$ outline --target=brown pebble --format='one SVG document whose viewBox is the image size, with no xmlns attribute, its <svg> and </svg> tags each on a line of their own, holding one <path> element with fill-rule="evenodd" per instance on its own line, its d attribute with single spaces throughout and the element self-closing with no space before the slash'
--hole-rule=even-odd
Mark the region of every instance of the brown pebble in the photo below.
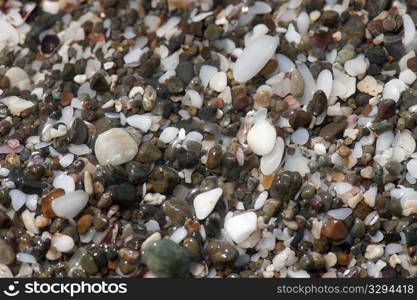
<svg viewBox="0 0 417 300">
<path fill-rule="evenodd" d="M 320 132 L 320 136 L 324 138 L 325 140 L 329 141 L 333 141 L 336 136 L 345 129 L 347 125 L 347 122 L 344 118 L 342 121 L 338 122 L 334 122 L 330 123 L 325 126 L 321 128 Z"/>
<path fill-rule="evenodd" d="M 337 263 L 342 266 L 346 266 L 349 262 L 350 258 L 349 260 L 349 254 L 341 252 L 337 254 Z"/>
<path fill-rule="evenodd" d="M 408 59 L 407 63 L 407 67 L 414 72 L 417 72 L 417 56 L 415 56 L 413 57 L 409 59 Z"/>
<path fill-rule="evenodd" d="M 345 145 L 343 145 L 338 149 L 338 153 L 341 157 L 345 158 L 348 157 L 351 153 L 351 149 Z"/>
<path fill-rule="evenodd" d="M 396 110 L 395 109 L 396 104 L 394 100 L 390 99 L 385 99 L 378 103 L 378 116 L 382 119 L 387 119 L 395 115 Z"/>
<path fill-rule="evenodd" d="M 312 119 L 312 114 L 311 112 L 307 112 L 303 110 L 298 110 L 290 116 L 289 120 L 289 124 L 295 129 L 299 128 L 300 127 L 305 127 L 309 125 Z"/>
<path fill-rule="evenodd" d="M 251 102 L 250 98 L 245 94 L 241 93 L 242 94 L 239 94 L 234 98 L 232 102 L 233 106 L 236 110 L 242 110 L 246 108 Z"/>
<path fill-rule="evenodd" d="M 348 232 L 346 225 L 341 221 L 330 218 L 323 226 L 321 232 L 322 235 L 330 240 L 334 241 L 338 241 L 343 240 L 346 236 Z"/>
<path fill-rule="evenodd" d="M 208 159 L 207 157 L 206 167 L 209 169 L 213 169 L 217 168 L 221 160 L 222 154 L 222 149 L 220 145 L 216 145 L 212 147 L 211 147 L 208 153 Z"/>
<path fill-rule="evenodd" d="M 89 215 L 91 214 L 87 214 L 80 217 L 80 218 L 77 222 L 77 230 L 79 234 L 83 234 L 87 232 L 89 228 L 90 228 L 93 221 L 93 216 Z"/>
</svg>

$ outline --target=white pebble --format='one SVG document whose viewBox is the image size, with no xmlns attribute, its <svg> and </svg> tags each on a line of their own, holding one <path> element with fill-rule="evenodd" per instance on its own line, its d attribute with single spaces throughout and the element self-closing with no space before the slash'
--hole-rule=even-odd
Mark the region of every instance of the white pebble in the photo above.
<svg viewBox="0 0 417 300">
<path fill-rule="evenodd" d="M 406 165 L 408 171 L 411 175 L 412 176 L 415 178 L 417 178 L 417 159 L 412 159 L 407 163 L 407 167 Z"/>
<path fill-rule="evenodd" d="M 298 128 L 296 131 L 291 134 L 291 138 L 292 142 L 299 145 L 303 145 L 307 143 L 309 139 L 309 133 L 307 129 L 303 128 Z"/>
<path fill-rule="evenodd" d="M 258 155 L 265 155 L 271 152 L 275 144 L 276 138 L 276 130 L 274 126 L 270 124 L 267 120 L 263 120 L 256 123 L 249 131 L 247 137 L 247 141 L 249 146 L 254 153 Z"/>
<path fill-rule="evenodd" d="M 326 154 L 326 149 L 325 145 L 321 143 L 318 143 L 314 145 L 314 150 L 317 155 L 322 155 Z"/>
<path fill-rule="evenodd" d="M 417 75 L 412 71 L 409 69 L 407 69 L 403 71 L 399 74 L 399 79 L 405 83 L 405 84 L 409 85 L 413 84 L 416 79 L 417 79 Z"/>
<path fill-rule="evenodd" d="M 347 73 L 351 76 L 355 77 L 361 75 L 365 73 L 367 68 L 367 64 L 365 60 L 365 56 L 362 54 L 360 54 L 353 59 L 352 59 L 345 62 L 344 67 Z"/>
<path fill-rule="evenodd" d="M 63 189 L 66 192 L 64 193 L 69 193 L 74 191 L 75 189 L 75 184 L 73 179 L 71 176 L 64 174 L 62 174 L 54 178 L 53 182 L 53 186 L 58 189 L 59 188 Z"/>
<path fill-rule="evenodd" d="M 406 86 L 404 82 L 398 79 L 391 79 L 391 80 L 387 82 L 384 86 L 383 95 L 383 99 L 391 99 L 395 101 L 398 101 L 402 92 L 406 89 Z"/>
<path fill-rule="evenodd" d="M 185 226 L 181 226 L 174 231 L 170 237 L 171 240 L 178 244 L 187 236 L 187 230 L 183 227 Z"/>
<path fill-rule="evenodd" d="M 55 199 L 51 202 L 51 206 L 53 211 L 57 216 L 70 219 L 75 217 L 79 213 L 80 213 L 87 204 L 89 196 L 84 190 L 78 190 L 73 192 L 69 193 Z"/>
<path fill-rule="evenodd" d="M 284 154 L 285 144 L 282 138 L 278 137 L 272 150 L 270 153 L 263 156 L 262 157 L 260 161 L 260 168 L 261 172 L 265 175 L 268 175 L 272 173 L 277 169 L 280 164 L 282 160 L 283 154 Z"/>
<path fill-rule="evenodd" d="M 327 98 L 329 98 L 331 94 L 332 90 L 333 78 L 333 76 L 330 70 L 326 69 L 323 69 L 319 74 L 317 78 L 317 89 L 320 90 L 321 90 L 326 94 Z"/>
<path fill-rule="evenodd" d="M 233 68 L 233 75 L 236 81 L 240 82 L 244 82 L 250 79 L 256 75 L 265 65 L 275 52 L 276 48 L 278 47 L 279 41 L 278 37 L 274 37 L 267 35 L 260 37 L 253 41 L 250 45 L 246 47 L 238 58 Z"/>
<path fill-rule="evenodd" d="M 159 137 L 159 140 L 165 143 L 169 143 L 173 141 L 177 136 L 179 131 L 179 129 L 175 127 L 168 127 L 164 129 Z"/>
<path fill-rule="evenodd" d="M 200 69 L 199 76 L 202 83 L 203 87 L 207 87 L 209 83 L 212 78 L 217 72 L 217 68 L 213 66 L 209 65 L 202 65 Z"/>
<path fill-rule="evenodd" d="M 59 233 L 57 233 L 53 235 L 51 241 L 51 246 L 55 248 L 56 248 L 57 251 L 65 253 L 71 251 L 73 248 L 75 244 L 73 238 L 68 235 L 63 234 Z"/>
<path fill-rule="evenodd" d="M 326 213 L 330 216 L 335 219 L 340 220 L 344 220 L 352 213 L 352 209 L 350 208 L 340 208 L 336 209 L 330 210 Z"/>
<path fill-rule="evenodd" d="M 215 90 L 217 92 L 221 92 L 226 88 L 227 84 L 227 80 L 226 73 L 224 72 L 216 72 L 218 73 L 214 74 L 210 81 L 209 85 L 211 89 Z"/>
<path fill-rule="evenodd" d="M 341 195 L 351 190 L 352 189 L 352 185 L 348 183 L 344 182 L 337 182 L 335 185 L 335 190 L 337 194 Z"/>
<path fill-rule="evenodd" d="M 110 165 L 114 166 L 122 164 L 133 159 L 138 151 L 138 147 L 135 141 L 125 129 L 119 128 L 112 128 L 99 135 L 96 141 L 95 146 L 95 154 L 99 163 L 102 165 Z"/>
<path fill-rule="evenodd" d="M 216 188 L 209 191 L 201 193 L 195 197 L 195 198 L 193 203 L 195 212 L 197 219 L 202 220 L 208 217 L 213 210 L 216 204 L 220 198 L 223 192 L 223 188 Z"/>
<path fill-rule="evenodd" d="M 12 208 L 16 211 L 17 211 L 25 205 L 26 199 L 26 194 L 25 194 L 19 190 L 15 189 L 9 191 L 9 195 L 11 199 Z"/>
<path fill-rule="evenodd" d="M 247 212 L 234 216 L 226 220 L 224 226 L 225 230 L 235 243 L 241 243 L 247 238 L 256 230 L 257 226 L 257 215 L 253 212 Z"/>
<path fill-rule="evenodd" d="M 139 129 L 143 132 L 145 133 L 150 129 L 152 124 L 152 120 L 150 116 L 148 115 L 133 115 L 126 118 L 126 122 L 131 126 Z"/>
</svg>

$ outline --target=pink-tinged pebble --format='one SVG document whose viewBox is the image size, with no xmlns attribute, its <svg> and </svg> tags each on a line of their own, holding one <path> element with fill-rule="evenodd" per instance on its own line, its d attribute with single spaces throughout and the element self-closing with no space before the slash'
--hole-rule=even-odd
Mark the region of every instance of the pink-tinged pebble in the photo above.
<svg viewBox="0 0 417 300">
<path fill-rule="evenodd" d="M 8 145 L 3 145 L 1 146 L 0 147 L 0 154 L 16 153 L 20 153 L 24 148 L 23 144 L 15 148 L 12 148 Z"/>
<path fill-rule="evenodd" d="M 16 139 L 12 139 L 7 141 L 7 145 L 13 149 L 14 149 L 20 146 L 20 142 Z"/>
<path fill-rule="evenodd" d="M 289 109 L 296 109 L 300 108 L 300 104 L 298 100 L 294 96 L 290 95 L 289 95 L 282 100 L 286 103 L 287 103 Z"/>
</svg>

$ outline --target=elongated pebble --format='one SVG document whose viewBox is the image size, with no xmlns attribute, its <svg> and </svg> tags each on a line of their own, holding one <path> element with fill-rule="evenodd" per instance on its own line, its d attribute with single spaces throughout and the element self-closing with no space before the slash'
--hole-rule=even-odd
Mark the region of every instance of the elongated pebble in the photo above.
<svg viewBox="0 0 417 300">
<path fill-rule="evenodd" d="M 256 75 L 265 65 L 275 52 L 275 51 L 278 46 L 279 42 L 278 38 L 267 35 L 259 37 L 255 40 L 247 47 L 243 51 L 237 60 L 233 68 L 233 75 L 236 81 L 240 82 L 244 82 L 250 79 Z"/>
</svg>

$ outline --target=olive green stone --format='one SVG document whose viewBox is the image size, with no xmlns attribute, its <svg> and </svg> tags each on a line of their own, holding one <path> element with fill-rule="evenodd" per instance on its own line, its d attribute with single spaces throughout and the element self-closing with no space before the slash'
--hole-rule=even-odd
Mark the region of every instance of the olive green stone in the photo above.
<svg viewBox="0 0 417 300">
<path fill-rule="evenodd" d="M 143 142 L 139 148 L 138 152 L 135 159 L 140 162 L 144 163 L 148 163 L 153 162 L 158 160 L 162 157 L 162 153 L 161 152 L 155 145 L 150 142 Z"/>
<path fill-rule="evenodd" d="M 315 187 L 313 185 L 309 184 L 307 184 L 303 189 L 301 193 L 301 197 L 304 199 L 309 199 L 315 195 Z"/>
<path fill-rule="evenodd" d="M 366 231 L 366 228 L 364 222 L 359 218 L 355 218 L 351 231 L 353 237 L 357 237 L 359 238 L 364 236 Z"/>
<path fill-rule="evenodd" d="M 189 237 L 191 238 L 185 238 L 183 242 L 183 246 L 187 251 L 189 255 L 191 260 L 195 261 L 199 261 L 201 258 L 201 250 L 198 242 L 196 239 Z"/>
<path fill-rule="evenodd" d="M 184 200 L 176 199 L 171 199 L 165 201 L 162 206 L 162 211 L 163 211 L 165 215 L 169 217 L 173 224 L 183 225 L 186 219 L 188 218 L 192 218 L 193 216 L 193 211 L 192 206 L 185 201 Z"/>
<path fill-rule="evenodd" d="M 272 198 L 276 198 L 284 201 L 288 201 L 293 199 L 300 188 L 302 184 L 302 179 L 301 175 L 297 172 L 286 171 L 279 174 L 275 180 L 270 190 Z"/>
<path fill-rule="evenodd" d="M 393 215 L 398 217 L 402 216 L 402 207 L 400 199 L 396 198 L 391 198 L 389 204 L 390 202 L 390 210 Z"/>
<path fill-rule="evenodd" d="M 87 274 L 92 275 L 96 275 L 98 272 L 98 267 L 95 262 L 93 256 L 89 255 L 85 255 L 81 258 L 81 262 L 80 262 L 82 267 L 86 272 Z"/>
<path fill-rule="evenodd" d="M 415 229 L 410 227 L 406 227 L 403 231 L 404 233 L 407 245 L 408 246 L 413 246 L 417 245 L 417 233 Z"/>
<path fill-rule="evenodd" d="M 153 170 L 150 176 L 150 178 L 149 182 L 151 183 L 154 190 L 159 193 L 164 194 L 171 192 L 175 186 L 179 183 L 179 177 L 177 173 L 175 171 L 168 167 L 164 166 L 158 166 L 153 169 Z"/>
<path fill-rule="evenodd" d="M 177 277 L 183 274 L 188 270 L 190 262 L 190 257 L 186 250 L 171 240 L 167 239 L 156 241 L 146 246 L 143 252 L 143 260 L 146 265 L 150 271 L 159 277 Z"/>
<path fill-rule="evenodd" d="M 207 246 L 207 252 L 209 255 L 211 261 L 215 264 L 229 264 L 234 263 L 237 258 L 239 254 L 235 247 L 229 243 L 225 242 L 220 242 L 212 241 L 214 242 L 209 242 Z"/>
</svg>

